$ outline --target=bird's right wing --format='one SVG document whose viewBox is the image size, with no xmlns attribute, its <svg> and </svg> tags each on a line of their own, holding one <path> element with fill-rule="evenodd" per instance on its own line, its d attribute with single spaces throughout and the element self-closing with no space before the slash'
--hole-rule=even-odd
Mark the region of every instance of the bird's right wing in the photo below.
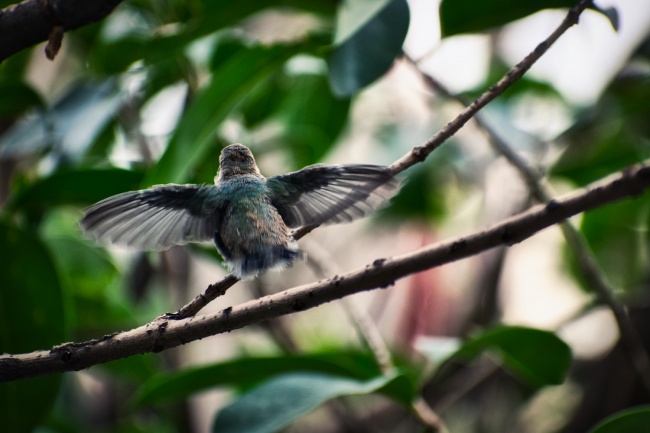
<svg viewBox="0 0 650 433">
<path fill-rule="evenodd" d="M 313 165 L 293 173 L 272 177 L 267 180 L 271 201 L 278 211 L 288 227 L 295 227 L 311 224 L 327 224 L 347 222 L 366 215 L 379 207 L 399 190 L 399 182 L 387 167 L 361 164 L 359 165 Z"/>
<path fill-rule="evenodd" d="M 105 199 L 88 208 L 80 223 L 85 232 L 101 242 L 132 247 L 144 250 L 162 250 L 174 245 L 212 240 L 219 221 L 222 207 L 228 205 L 220 199 L 217 187 L 210 185 L 162 185 L 143 190 L 123 193 Z"/>
</svg>

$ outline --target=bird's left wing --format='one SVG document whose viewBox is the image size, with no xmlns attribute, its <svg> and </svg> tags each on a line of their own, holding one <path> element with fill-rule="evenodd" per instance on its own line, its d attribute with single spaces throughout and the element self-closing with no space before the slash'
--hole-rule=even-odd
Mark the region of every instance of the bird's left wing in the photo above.
<svg viewBox="0 0 650 433">
<path fill-rule="evenodd" d="M 347 222 L 366 215 L 379 207 L 399 190 L 399 183 L 387 167 L 374 165 L 314 165 L 289 174 L 271 177 L 267 181 L 271 202 L 275 206 L 288 227 L 295 227 L 311 224 L 325 224 Z"/>
<path fill-rule="evenodd" d="M 88 208 L 80 223 L 83 229 L 97 240 L 107 243 L 133 247 L 145 250 L 162 250 L 174 245 L 212 240 L 219 221 L 220 207 L 227 205 L 220 199 L 217 187 L 210 185 L 172 185 L 154 186 L 144 190 L 128 192 L 110 197 Z"/>
</svg>

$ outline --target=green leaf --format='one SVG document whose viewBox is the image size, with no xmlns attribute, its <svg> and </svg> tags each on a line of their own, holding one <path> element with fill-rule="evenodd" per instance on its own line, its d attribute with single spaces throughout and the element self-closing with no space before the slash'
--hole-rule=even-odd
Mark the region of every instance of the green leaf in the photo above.
<svg viewBox="0 0 650 433">
<path fill-rule="evenodd" d="M 650 249 L 650 239 L 647 229 L 650 219 L 650 193 L 646 192 L 635 200 L 623 201 L 599 208 L 584 214 L 580 226 L 580 230 L 587 242 L 607 280 L 615 287 L 622 290 L 643 290 L 645 286 Z M 593 292 L 593 289 L 584 278 L 582 273 L 577 266 L 575 255 L 571 251 L 567 251 L 568 263 L 573 271 L 574 275 L 586 290 Z"/>
<path fill-rule="evenodd" d="M 264 357 L 241 358 L 226 362 L 187 369 L 172 374 L 160 375 L 147 382 L 135 395 L 133 405 L 138 406 L 145 406 L 173 402 L 198 392 L 218 386 L 226 386 L 249 387 L 278 374 L 297 371 L 309 371 L 361 379 L 367 379 L 379 374 L 374 360 L 368 354 L 350 353 L 340 352 L 325 354 L 309 354 L 294 356 Z"/>
<path fill-rule="evenodd" d="M 289 78 L 290 89 L 277 114 L 283 125 L 283 132 L 278 139 L 283 146 L 293 155 L 294 167 L 298 169 L 320 161 L 331 148 L 340 134 L 347 122 L 350 105 L 350 98 L 333 98 L 325 76 L 316 74 L 305 74 Z"/>
<path fill-rule="evenodd" d="M 87 242 L 69 237 L 49 239 L 47 243 L 54 256 L 59 271 L 67 286 L 75 289 L 75 295 L 84 294 L 95 294 L 99 291 L 103 292 L 119 275 L 116 267 L 112 262 L 109 255 L 105 249 L 92 246 Z"/>
<path fill-rule="evenodd" d="M 339 9 L 335 39 L 336 47 L 328 59 L 330 87 L 337 96 L 348 96 L 371 83 L 384 74 L 392 65 L 396 57 L 400 55 L 409 24 L 410 15 L 406 0 L 371 0 L 363 2 L 347 1 Z"/>
<path fill-rule="evenodd" d="M 632 164 L 640 162 L 650 157 L 650 150 L 645 137 L 650 136 L 650 124 L 647 120 L 650 115 L 650 108 L 647 103 L 650 93 L 650 82 L 645 76 L 638 76 L 618 78 L 608 87 L 598 103 L 581 113 L 574 125 L 562 134 L 558 141 L 566 147 L 560 158 L 552 168 L 551 173 L 555 176 L 559 176 L 569 179 L 579 185 L 585 185 Z"/>
<path fill-rule="evenodd" d="M 88 205 L 113 195 L 134 189 L 140 184 L 144 176 L 143 172 L 138 172 L 120 169 L 83 169 L 79 170 L 67 170 L 56 172 L 48 177 L 40 179 L 16 192 L 11 196 L 9 208 L 13 210 L 19 209 L 28 212 L 41 212 L 55 206 L 66 205 Z"/>
<path fill-rule="evenodd" d="M 289 58 L 297 52 L 297 46 L 254 46 L 230 55 L 226 61 L 215 70 L 211 82 L 198 94 L 181 119 L 175 133 L 161 159 L 144 181 L 145 186 L 162 183 L 182 183 L 191 177 L 193 171 L 207 153 L 215 141 L 214 134 L 218 127 L 238 106 L 254 87 L 261 84 Z"/>
<path fill-rule="evenodd" d="M 45 104 L 40 95 L 29 85 L 20 79 L 12 76 L 0 77 L 0 94 L 3 96 L 0 99 L 0 116 L 7 117 L 20 115 L 22 113 L 31 108 L 44 108 Z"/>
<path fill-rule="evenodd" d="M 553 333 L 531 328 L 512 326 L 495 327 L 468 340 L 455 355 L 464 358 L 473 358 L 487 350 L 493 351 L 500 355 L 502 364 L 521 379 L 535 387 L 561 384 L 567 375 L 571 362 L 571 351 L 568 345 Z"/>
<path fill-rule="evenodd" d="M 650 406 L 642 406 L 619 412 L 609 417 L 590 430 L 589 433 L 646 433 L 650 424 Z"/>
<path fill-rule="evenodd" d="M 367 381 L 360 381 L 348 378 L 328 375 L 304 373 L 293 373 L 271 379 L 253 390 L 220 411 L 215 418 L 212 428 L 212 432 L 225 433 L 256 433 L 275 432 L 287 426 L 299 418 L 309 413 L 324 403 L 331 399 L 344 396 L 375 393 L 380 391 L 401 377 L 397 375 L 383 376 Z"/>
<path fill-rule="evenodd" d="M 10 226 L 0 223 L 0 251 L 4 251 L 0 265 L 0 353 L 22 353 L 49 348 L 66 340 L 66 330 L 65 297 L 53 262 L 47 250 L 40 240 L 31 234 Z M 52 375 L 43 377 L 0 384 L 0 406 L 2 410 L 2 428 L 6 431 L 16 432 L 31 431 L 48 413 L 58 392 L 61 375 Z"/>
<path fill-rule="evenodd" d="M 463 33 L 474 33 L 487 31 L 525 17 L 541 10 L 556 8 L 572 8 L 577 5 L 578 0 L 530 0 L 526 1 L 514 0 L 442 0 L 440 4 L 440 19 L 442 36 L 446 37 Z M 618 13 L 614 8 L 603 9 L 593 6 L 592 8 L 606 16 L 615 30 L 618 30 Z"/>
</svg>

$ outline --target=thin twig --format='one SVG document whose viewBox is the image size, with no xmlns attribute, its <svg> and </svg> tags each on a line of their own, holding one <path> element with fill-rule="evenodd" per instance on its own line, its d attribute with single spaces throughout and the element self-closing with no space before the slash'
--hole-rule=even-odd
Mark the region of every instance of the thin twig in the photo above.
<svg viewBox="0 0 650 433">
<path fill-rule="evenodd" d="M 537 232 L 575 215 L 627 197 L 636 197 L 650 186 L 650 162 L 633 166 L 563 198 L 554 200 L 545 205 L 538 205 L 520 214 L 475 233 L 425 247 L 402 256 L 376 260 L 364 268 L 320 282 L 308 284 L 228 308 L 220 312 L 178 320 L 159 319 L 130 331 L 113 334 L 88 342 L 63 344 L 52 349 L 17 355 L 0 355 L 0 382 L 39 375 L 84 369 L 94 365 L 142 353 L 158 352 L 199 339 L 240 328 L 265 320 L 305 310 L 358 292 L 393 285 L 396 280 L 420 271 L 468 257 L 501 245 L 512 245 L 530 237 Z"/>
</svg>

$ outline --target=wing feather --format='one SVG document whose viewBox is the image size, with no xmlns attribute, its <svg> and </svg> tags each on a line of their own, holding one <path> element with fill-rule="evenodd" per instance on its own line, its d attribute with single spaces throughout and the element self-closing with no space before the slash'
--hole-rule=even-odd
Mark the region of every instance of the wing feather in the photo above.
<svg viewBox="0 0 650 433">
<path fill-rule="evenodd" d="M 288 228 L 312 224 L 331 224 L 351 221 L 364 216 L 378 208 L 397 192 L 400 184 L 387 167 L 372 165 L 347 165 L 343 166 L 315 165 L 290 174 L 272 177 L 267 180 L 272 204 L 276 207 Z"/>
<path fill-rule="evenodd" d="M 212 240 L 219 221 L 221 207 L 225 205 L 220 199 L 218 189 L 211 185 L 162 185 L 143 190 L 128 192 L 107 198 L 88 208 L 80 223 L 83 229 L 97 240 L 107 243 L 122 245 L 147 250 L 162 250 L 174 245 Z"/>
</svg>

